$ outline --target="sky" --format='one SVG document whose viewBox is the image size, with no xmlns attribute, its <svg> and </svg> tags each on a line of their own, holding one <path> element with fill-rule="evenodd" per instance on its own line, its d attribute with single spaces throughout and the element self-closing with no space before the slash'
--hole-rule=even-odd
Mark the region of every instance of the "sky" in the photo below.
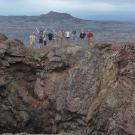
<svg viewBox="0 0 135 135">
<path fill-rule="evenodd" d="M 131 21 L 135 21 L 135 0 L 0 0 L 0 15 L 36 15 L 45 14 L 50 11 L 64 12 L 72 14 L 73 16 L 85 19 L 96 20 L 114 20 Z"/>
</svg>

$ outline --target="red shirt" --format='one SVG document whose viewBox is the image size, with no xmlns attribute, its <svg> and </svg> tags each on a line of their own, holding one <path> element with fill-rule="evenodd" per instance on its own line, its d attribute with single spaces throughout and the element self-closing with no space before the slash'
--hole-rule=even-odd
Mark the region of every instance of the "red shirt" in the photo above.
<svg viewBox="0 0 135 135">
<path fill-rule="evenodd" d="M 90 39 L 94 37 L 94 34 L 92 32 L 88 32 L 87 35 L 87 39 Z"/>
</svg>

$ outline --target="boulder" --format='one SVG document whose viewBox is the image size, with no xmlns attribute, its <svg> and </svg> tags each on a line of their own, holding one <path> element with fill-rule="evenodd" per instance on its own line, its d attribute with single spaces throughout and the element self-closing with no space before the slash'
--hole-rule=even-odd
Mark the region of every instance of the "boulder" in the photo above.
<svg viewBox="0 0 135 135">
<path fill-rule="evenodd" d="M 0 43 L 6 41 L 8 39 L 4 34 L 0 33 Z"/>
<path fill-rule="evenodd" d="M 20 57 L 24 57 L 25 55 L 25 50 L 26 52 L 24 44 L 23 45 L 22 41 L 15 39 L 14 40 L 10 40 L 5 43 L 9 48 L 8 47 L 7 53 L 12 56 Z"/>
</svg>

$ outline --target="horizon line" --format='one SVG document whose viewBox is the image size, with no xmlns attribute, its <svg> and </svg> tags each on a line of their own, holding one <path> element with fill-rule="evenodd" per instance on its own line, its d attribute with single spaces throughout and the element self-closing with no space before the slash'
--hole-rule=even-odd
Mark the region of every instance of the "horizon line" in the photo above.
<svg viewBox="0 0 135 135">
<path fill-rule="evenodd" d="M 81 17 L 71 14 L 73 13 L 64 12 L 50 11 L 45 13 L 31 14 L 0 14 L 0 17 L 39 17 L 43 15 L 46 15 L 52 12 L 62 14 L 68 14 L 75 18 L 81 19 L 87 21 L 98 21 L 113 22 L 135 22 L 135 20 L 127 19 L 122 19 L 124 20 L 119 19 L 121 20 L 117 19 L 112 19 L 108 18 L 104 19 L 92 19 L 92 16 L 90 20 L 90 17 Z"/>
</svg>

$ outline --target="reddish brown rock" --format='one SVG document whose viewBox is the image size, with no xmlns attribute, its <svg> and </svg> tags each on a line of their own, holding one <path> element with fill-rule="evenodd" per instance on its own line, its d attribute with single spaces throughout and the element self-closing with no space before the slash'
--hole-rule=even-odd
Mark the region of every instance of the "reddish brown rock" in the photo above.
<svg viewBox="0 0 135 135">
<path fill-rule="evenodd" d="M 6 41 L 8 39 L 4 34 L 0 33 L 0 43 Z"/>
<path fill-rule="evenodd" d="M 27 133 L 56 134 L 62 135 L 67 134 L 72 135 L 135 135 L 135 96 L 134 98 L 135 92 L 135 49 L 134 45 L 128 45 L 124 46 L 118 45 L 98 45 L 95 47 L 90 48 L 86 47 L 74 46 L 54 47 L 40 50 L 27 50 L 20 41 L 15 40 L 5 42 L 5 46 L 1 44 L 0 50 L 1 54 L 0 61 L 0 112 L 0 132 L 2 133 L 6 132 L 19 133 L 23 132 Z"/>
</svg>

